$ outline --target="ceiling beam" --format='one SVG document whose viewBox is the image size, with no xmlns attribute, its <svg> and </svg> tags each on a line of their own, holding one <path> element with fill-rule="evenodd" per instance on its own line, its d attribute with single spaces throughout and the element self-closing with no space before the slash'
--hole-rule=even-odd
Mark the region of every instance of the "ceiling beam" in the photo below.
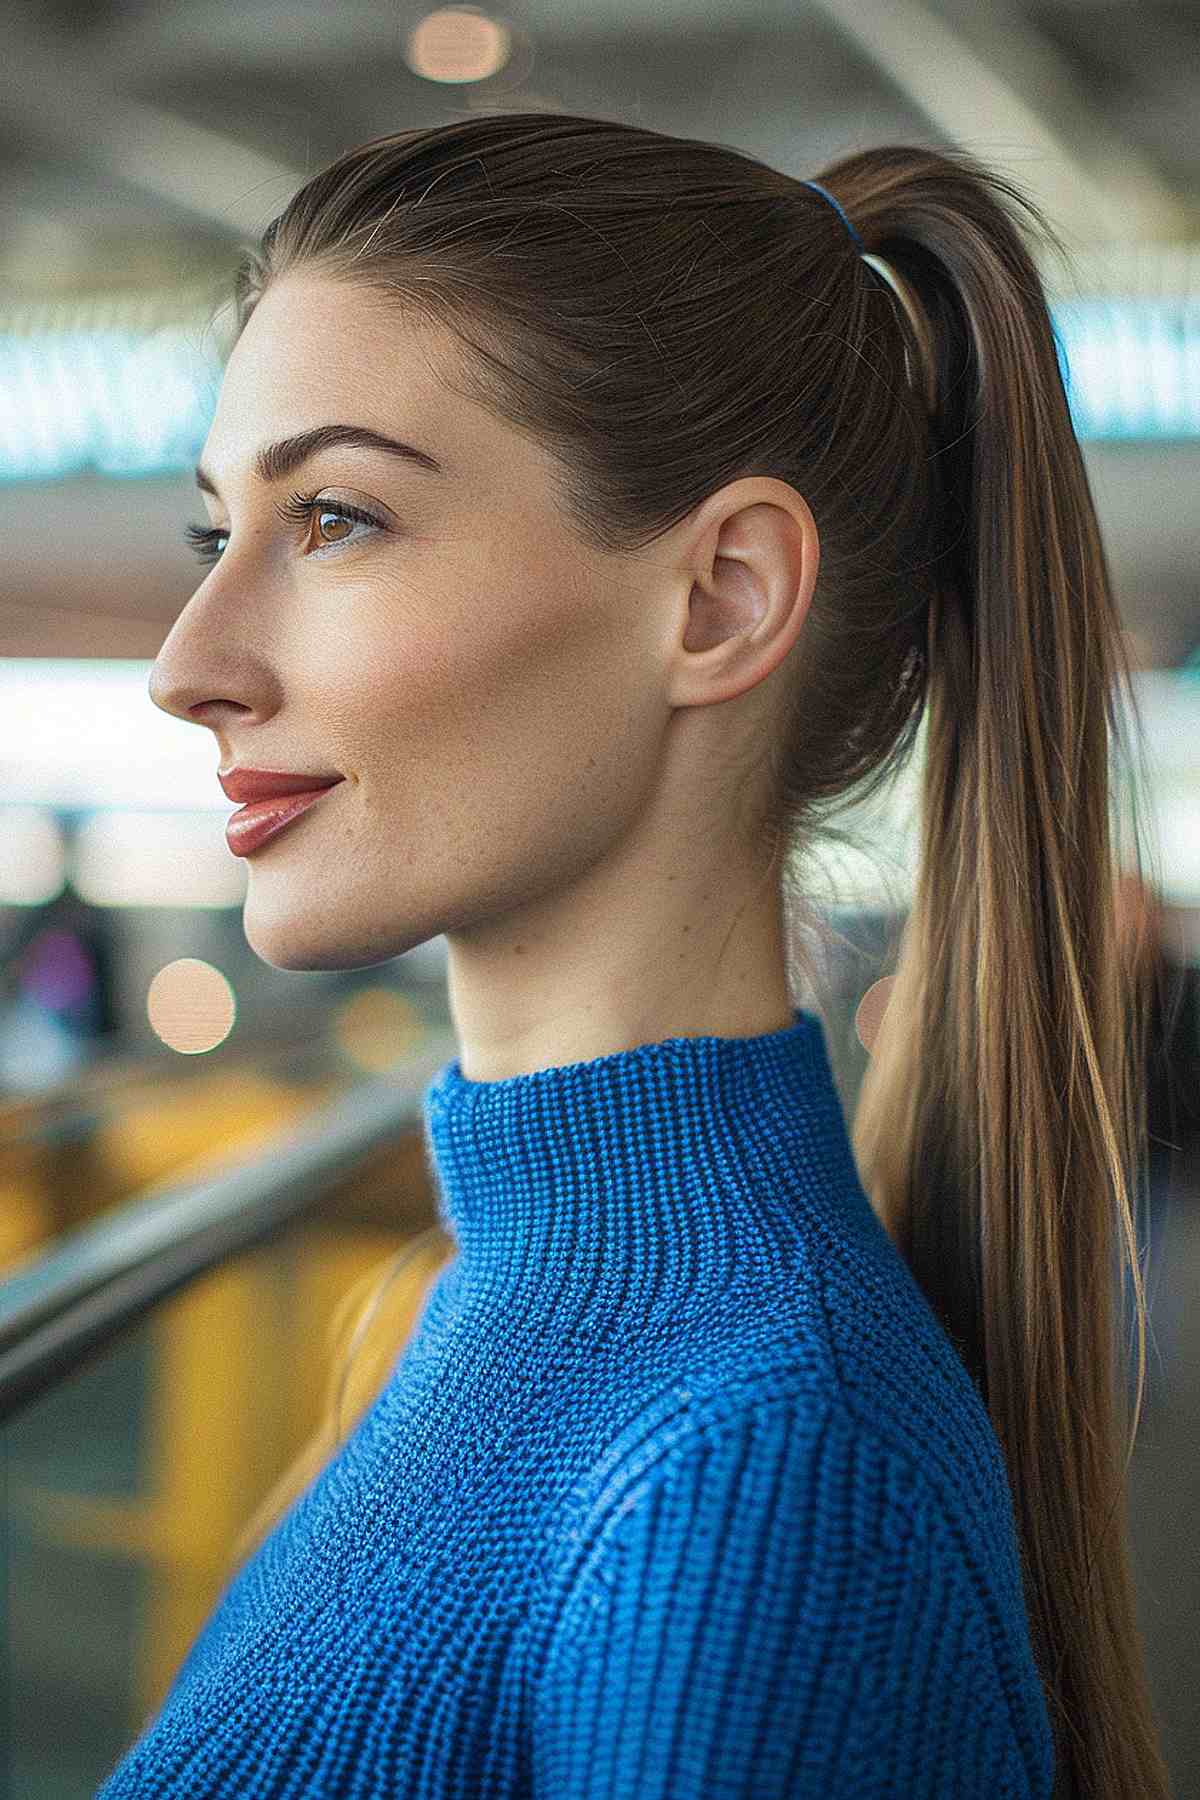
<svg viewBox="0 0 1200 1800">
<path fill-rule="evenodd" d="M 237 237 L 256 236 L 304 180 L 304 173 L 217 132 L 194 124 L 170 112 L 127 97 L 98 76 L 87 46 L 72 52 L 65 43 L 42 36 L 17 16 L 5 19 L 0 67 L 0 113 L 7 131 L 19 130 L 30 144 L 52 157 L 87 167 L 97 177 L 113 178 L 156 199 L 225 229 Z"/>
<path fill-rule="evenodd" d="M 1196 209 L 1173 188 L 1164 173 L 1087 100 L 1070 70 L 1052 46 L 1032 32 L 1017 9 L 1001 0 L 974 7 L 955 24 L 921 0 L 813 0 L 813 5 L 851 39 L 944 136 L 1007 174 L 1037 202 L 1070 247 L 1113 240 L 1189 238 L 1200 224 Z"/>
</svg>

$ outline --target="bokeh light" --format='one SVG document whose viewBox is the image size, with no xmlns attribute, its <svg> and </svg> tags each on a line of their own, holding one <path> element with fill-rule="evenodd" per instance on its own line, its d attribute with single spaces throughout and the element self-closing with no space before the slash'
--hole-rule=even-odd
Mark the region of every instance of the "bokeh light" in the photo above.
<svg viewBox="0 0 1200 1800">
<path fill-rule="evenodd" d="M 147 1018 L 156 1035 L 165 1046 L 186 1055 L 202 1054 L 217 1047 L 231 1034 L 236 1017 L 236 996 L 227 978 L 210 963 L 198 958 L 184 957 L 165 965 L 150 982 L 146 1003 Z"/>
<path fill-rule="evenodd" d="M 426 15 L 409 35 L 406 54 L 409 65 L 415 73 L 430 81 L 460 83 L 477 82 L 488 78 L 504 67 L 510 54 L 511 34 L 505 26 L 473 6 L 442 7 Z"/>
</svg>

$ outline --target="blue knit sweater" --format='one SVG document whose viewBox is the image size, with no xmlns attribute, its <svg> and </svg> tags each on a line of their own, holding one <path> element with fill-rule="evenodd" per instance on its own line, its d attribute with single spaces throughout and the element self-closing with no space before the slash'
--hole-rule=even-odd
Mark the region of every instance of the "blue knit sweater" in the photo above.
<svg viewBox="0 0 1200 1800">
<path fill-rule="evenodd" d="M 497 1081 L 466 1080 L 456 1059 L 438 1072 L 424 1096 L 426 1141 L 442 1219 L 458 1247 L 431 1284 L 414 1330 L 352 1436 L 224 1591 L 157 1714 L 99 1791 L 106 1800 L 368 1800 L 977 1800 L 1050 1795 L 1054 1751 L 1022 1594 L 1011 1499 L 998 1441 L 975 1387 L 860 1187 L 819 1017 L 799 1008 L 790 1027 L 751 1038 L 683 1037 Z"/>
</svg>

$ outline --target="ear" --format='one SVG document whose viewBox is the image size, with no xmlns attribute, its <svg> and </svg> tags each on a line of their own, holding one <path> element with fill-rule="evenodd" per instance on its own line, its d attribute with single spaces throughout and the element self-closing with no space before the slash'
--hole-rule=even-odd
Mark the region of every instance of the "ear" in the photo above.
<svg viewBox="0 0 1200 1800">
<path fill-rule="evenodd" d="M 765 476 L 735 480 L 709 497 L 691 518 L 684 559 L 684 571 L 692 577 L 670 699 L 674 705 L 703 704 L 735 698 L 765 680 L 785 658 L 799 635 L 812 595 L 819 564 L 819 536 L 808 503 L 789 484 Z"/>
</svg>

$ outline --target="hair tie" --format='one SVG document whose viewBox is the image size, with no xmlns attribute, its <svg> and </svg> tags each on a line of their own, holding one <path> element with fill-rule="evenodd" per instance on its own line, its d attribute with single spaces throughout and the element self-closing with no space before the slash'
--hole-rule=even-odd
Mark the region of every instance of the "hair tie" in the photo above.
<svg viewBox="0 0 1200 1800">
<path fill-rule="evenodd" d="M 857 248 L 860 252 L 865 250 L 865 245 L 860 235 L 835 197 L 826 189 L 815 181 L 802 181 L 801 185 L 809 186 L 831 204 L 841 218 Z"/>
<path fill-rule="evenodd" d="M 807 180 L 799 183 L 814 190 L 832 205 L 845 225 L 863 261 L 878 274 L 895 295 L 907 315 L 920 348 L 921 392 L 926 410 L 932 417 L 937 408 L 935 365 L 930 329 L 915 295 L 908 285 L 889 264 L 876 255 L 866 252 L 862 238 L 835 197 L 818 182 Z M 906 370 L 911 383 L 914 379 L 914 372 L 907 345 L 904 349 Z"/>
</svg>

